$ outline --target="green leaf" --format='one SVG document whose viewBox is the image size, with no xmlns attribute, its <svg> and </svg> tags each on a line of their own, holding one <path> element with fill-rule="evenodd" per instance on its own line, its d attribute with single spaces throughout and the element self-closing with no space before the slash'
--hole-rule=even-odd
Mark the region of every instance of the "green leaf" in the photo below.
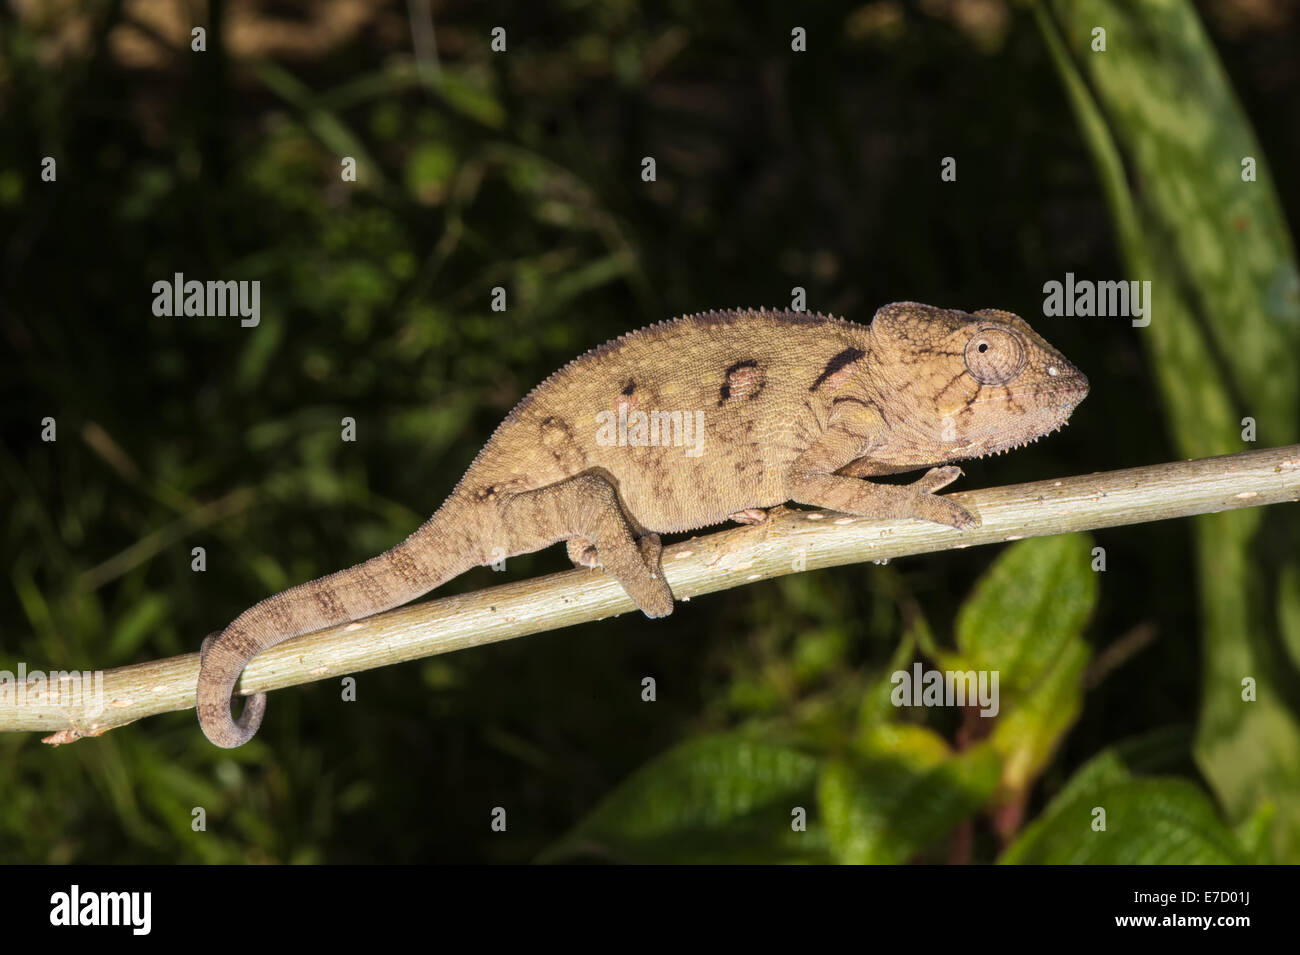
<svg viewBox="0 0 1300 955">
<path fill-rule="evenodd" d="M 903 863 L 950 832 L 959 823 L 980 809 L 995 791 L 1002 767 L 994 749 L 985 743 L 952 757 L 943 741 L 930 731 L 910 726 L 891 736 L 877 735 L 871 754 L 835 759 L 825 767 L 818 784 L 818 805 L 827 831 L 831 849 L 838 861 L 852 864 Z"/>
<path fill-rule="evenodd" d="M 1000 690 L 1015 695 L 1027 692 L 1053 670 L 1072 643 L 1076 643 L 1095 605 L 1098 587 L 1096 573 L 1091 570 L 1091 538 L 1083 533 L 1019 541 L 1004 551 L 977 584 L 959 612 L 956 625 L 956 642 L 960 659 L 949 662 L 971 668 L 1000 671 Z"/>
<path fill-rule="evenodd" d="M 1091 537 L 1082 533 L 1021 541 L 1006 550 L 983 576 L 959 611 L 956 627 L 957 654 L 939 654 L 940 664 L 948 670 L 990 670 L 998 679 L 996 696 L 999 707 L 991 741 L 1003 758 L 1003 785 L 1013 795 L 1031 786 L 1082 709 L 1082 677 L 1091 652 L 1081 635 L 1097 601 L 1097 575 L 1091 568 Z"/>
<path fill-rule="evenodd" d="M 581 855 L 631 862 L 718 863 L 827 861 L 824 839 L 811 817 L 804 832 L 794 831 L 792 811 L 800 807 L 812 813 L 818 761 L 804 752 L 737 733 L 698 737 L 675 747 L 635 772 L 570 833 L 542 855 L 543 862 Z"/>
<path fill-rule="evenodd" d="M 1149 352 L 1177 448 L 1189 458 L 1243 450 L 1241 416 L 1254 417 L 1262 439 L 1275 446 L 1296 442 L 1300 399 L 1300 284 L 1293 246 L 1263 154 L 1191 4 L 1135 0 L 1076 0 L 1034 6 L 1039 25 L 1097 166 L 1131 279 L 1149 280 L 1159 307 L 1138 336 Z M 1202 516 L 1195 521 L 1200 610 L 1205 630 L 1205 690 L 1196 748 L 1197 764 L 1238 824 L 1266 805 L 1277 806 L 1274 848 L 1283 860 L 1300 858 L 1300 722 L 1282 679 L 1297 644 L 1294 616 L 1297 559 L 1286 542 L 1300 535 L 1298 516 L 1277 509 L 1267 523 L 1258 509 Z M 1106 24 L 1109 41 L 1106 53 L 1090 53 L 1087 40 L 1096 24 Z M 1258 685 L 1255 700 L 1242 700 L 1242 681 L 1249 676 Z M 1254 182 L 1243 177 L 1243 159 L 1254 159 Z"/>
<path fill-rule="evenodd" d="M 1245 850 L 1259 862 L 1263 864 L 1272 864 L 1274 860 L 1272 854 L 1271 830 L 1276 812 L 1275 807 L 1270 803 L 1263 803 L 1255 813 L 1234 828 L 1235 835 Z"/>
<path fill-rule="evenodd" d="M 635 259 L 629 254 L 620 252 L 595 259 L 555 277 L 548 287 L 545 299 L 539 303 L 539 313 L 548 315 L 565 310 L 578 298 L 595 289 L 623 278 L 635 268 Z"/>
<path fill-rule="evenodd" d="M 1227 367 L 1248 408 L 1270 410 L 1269 420 L 1259 419 L 1260 433 L 1276 444 L 1294 440 L 1300 401 L 1300 380 L 1295 373 L 1300 345 L 1300 281 L 1290 240 L 1266 160 L 1191 3 L 1121 0 L 1073 0 L 1055 5 L 1067 37 L 1105 113 L 1119 148 L 1141 184 L 1138 200 L 1145 222 L 1160 231 L 1144 233 L 1140 239 L 1153 253 L 1166 254 L 1184 275 L 1185 294 L 1200 319 L 1196 338 L 1205 336 L 1214 356 Z M 1093 26 L 1104 23 L 1112 40 L 1104 54 L 1079 53 Z M 1153 314 L 1153 336 L 1181 335 L 1194 329 L 1177 327 L 1174 314 Z M 1243 178 L 1246 157 L 1254 160 L 1254 181 Z"/>
<path fill-rule="evenodd" d="M 1059 812 L 1063 806 L 1078 798 L 1084 798 L 1088 791 L 1128 780 L 1145 771 L 1153 775 L 1155 769 L 1166 767 L 1178 758 L 1186 755 L 1191 744 L 1185 730 L 1176 727 L 1162 729 L 1128 739 L 1102 750 L 1077 769 L 1044 810 L 1039 819 L 1047 818 Z"/>
<path fill-rule="evenodd" d="M 1065 734 L 1078 718 L 1083 702 L 1082 683 L 1090 652 L 1082 640 L 1075 640 L 1068 645 L 1032 692 L 1018 699 L 997 718 L 991 738 L 992 745 L 1002 754 L 1004 761 L 1003 783 L 1012 793 L 1026 790 L 1042 772 Z"/>
<path fill-rule="evenodd" d="M 1115 763 L 1106 763 L 1107 772 L 1087 786 L 1074 788 L 1069 799 L 1058 800 L 1003 853 L 1000 863 L 1037 864 L 1246 864 L 1254 861 L 1236 836 L 1223 825 L 1206 795 L 1196 786 L 1182 779 L 1156 778 L 1146 779 L 1104 778 L 1115 773 Z M 1105 831 L 1096 831 L 1093 827 L 1101 817 L 1098 810 L 1104 810 Z"/>
</svg>

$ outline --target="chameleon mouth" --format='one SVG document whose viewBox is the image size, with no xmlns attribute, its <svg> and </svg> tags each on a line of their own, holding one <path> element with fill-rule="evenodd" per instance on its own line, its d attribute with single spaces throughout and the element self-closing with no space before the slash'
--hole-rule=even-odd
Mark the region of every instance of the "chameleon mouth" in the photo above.
<svg viewBox="0 0 1300 955">
<path fill-rule="evenodd" d="M 993 444 L 998 435 L 979 443 L 985 445 L 986 449 L 981 453 L 968 455 L 966 460 L 979 459 L 996 456 L 1025 447 L 1061 430 L 1069 423 L 1071 412 L 1078 401 L 1072 401 L 1061 405 L 1054 409 L 1059 412 L 1061 416 L 1059 422 L 1053 427 L 1003 445 Z M 972 446 L 968 450 L 975 450 Z"/>
<path fill-rule="evenodd" d="M 1039 391 L 997 395 L 993 395 L 977 399 L 972 403 L 977 404 L 999 401 L 1025 400 L 1035 398 L 1047 398 L 1058 399 L 1058 403 L 1051 407 L 1074 407 L 1084 399 L 1091 392 L 1086 380 L 1081 384 L 1073 384 L 1055 387 Z"/>
<path fill-rule="evenodd" d="M 1061 430 L 1068 423 L 1068 419 L 1063 421 L 1051 430 L 1040 433 L 1019 442 L 997 449 L 988 451 L 978 456 L 981 458 L 999 456 L 1006 453 L 1029 445 L 1037 442 L 1042 438 Z"/>
</svg>

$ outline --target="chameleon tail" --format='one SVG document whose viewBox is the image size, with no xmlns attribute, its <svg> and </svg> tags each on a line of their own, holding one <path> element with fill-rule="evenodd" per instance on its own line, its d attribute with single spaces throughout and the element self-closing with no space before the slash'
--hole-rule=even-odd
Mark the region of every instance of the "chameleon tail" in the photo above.
<svg viewBox="0 0 1300 955">
<path fill-rule="evenodd" d="M 479 540 L 462 506 L 450 510 L 461 515 L 459 521 L 449 516 L 446 504 L 405 540 L 383 554 L 355 566 L 294 587 L 259 602 L 235 619 L 225 630 L 206 639 L 200 652 L 200 671 L 197 688 L 197 713 L 203 732 L 211 742 L 226 749 L 243 745 L 257 732 L 265 712 L 266 693 L 250 694 L 238 719 L 232 717 L 231 698 L 243 670 L 255 655 L 292 637 L 377 614 L 413 600 L 478 564 Z"/>
</svg>

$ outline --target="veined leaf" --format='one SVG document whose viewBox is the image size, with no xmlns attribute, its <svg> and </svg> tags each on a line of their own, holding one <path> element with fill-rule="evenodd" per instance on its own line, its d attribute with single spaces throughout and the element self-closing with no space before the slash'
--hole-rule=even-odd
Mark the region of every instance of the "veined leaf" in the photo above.
<svg viewBox="0 0 1300 955">
<path fill-rule="evenodd" d="M 1198 787 L 1184 780 L 1168 778 L 1103 779 L 1056 803 L 1025 830 L 1000 858 L 1000 863 L 1043 864 L 1246 864 L 1254 861 L 1235 835 L 1220 821 L 1210 801 Z"/>
<path fill-rule="evenodd" d="M 1040 28 L 1096 163 L 1131 279 L 1150 281 L 1157 308 L 1139 335 L 1150 355 L 1176 445 L 1189 458 L 1243 450 L 1242 417 L 1254 418 L 1262 438 L 1275 445 L 1297 441 L 1300 377 L 1300 286 L 1294 252 L 1265 160 L 1192 5 L 1157 0 L 1075 0 L 1035 6 Z M 1280 858 L 1295 860 L 1300 847 L 1300 720 L 1277 681 L 1300 642 L 1292 610 L 1297 577 L 1295 551 L 1279 543 L 1300 535 L 1300 520 L 1280 510 L 1266 525 L 1260 511 L 1248 510 L 1196 519 L 1200 609 L 1205 625 L 1204 703 L 1196 750 L 1198 764 L 1235 821 L 1241 822 L 1266 805 L 1278 806 L 1273 842 Z M 1088 41 L 1098 24 L 1107 30 L 1107 51 L 1092 52 Z M 1245 680 L 1253 681 L 1254 698 L 1242 698 Z"/>
<path fill-rule="evenodd" d="M 949 669 L 986 670 L 998 676 L 996 698 L 998 709 L 991 743 L 1003 757 L 1003 787 L 1009 796 L 1024 792 L 1035 780 L 1082 708 L 1082 676 L 1091 652 L 1081 635 L 1097 601 L 1097 575 L 1091 568 L 1091 538 L 1083 533 L 1021 541 L 1006 550 L 983 576 L 959 612 L 956 628 L 957 654 L 940 654 L 940 664 Z"/>
<path fill-rule="evenodd" d="M 834 855 L 839 861 L 852 864 L 903 863 L 941 838 L 986 803 L 998 784 L 1001 766 L 997 753 L 986 743 L 953 756 L 938 736 L 919 727 L 893 728 L 902 732 L 877 734 L 868 754 L 836 759 L 826 765 L 818 784 L 818 803 Z"/>
<path fill-rule="evenodd" d="M 793 812 L 801 808 L 812 814 L 818 760 L 794 749 L 733 733 L 695 738 L 672 749 L 635 772 L 570 833 L 542 855 L 542 862 L 580 855 L 634 862 L 714 863 L 826 861 L 824 836 L 810 819 L 805 832 L 792 829 Z"/>
<path fill-rule="evenodd" d="M 1091 538 L 1083 533 L 1018 541 L 1002 553 L 977 584 L 959 612 L 956 625 L 956 643 L 961 664 L 971 668 L 998 670 L 1001 690 L 1017 695 L 1028 691 L 1050 671 L 1072 642 L 1077 642 L 1095 604 L 1098 589 L 1097 574 L 1091 570 Z"/>
</svg>

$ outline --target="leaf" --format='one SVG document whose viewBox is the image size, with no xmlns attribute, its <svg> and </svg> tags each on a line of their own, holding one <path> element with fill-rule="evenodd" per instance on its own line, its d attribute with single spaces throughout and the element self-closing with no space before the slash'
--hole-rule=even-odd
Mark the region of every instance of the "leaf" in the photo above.
<svg viewBox="0 0 1300 955">
<path fill-rule="evenodd" d="M 871 754 L 837 759 L 826 765 L 818 784 L 818 804 L 832 851 L 839 861 L 852 864 L 903 863 L 938 840 L 983 806 L 998 785 L 1001 767 L 997 753 L 989 745 L 980 745 L 953 756 L 938 735 L 918 727 L 908 727 L 891 736 L 877 735 Z"/>
<path fill-rule="evenodd" d="M 1071 643 L 1077 643 L 1097 600 L 1097 574 L 1090 569 L 1091 538 L 1082 533 L 1018 541 L 1002 553 L 977 584 L 957 615 L 956 642 L 961 661 L 967 667 L 1000 671 L 1000 689 L 1016 694 L 1026 692 L 1050 672 Z"/>
<path fill-rule="evenodd" d="M 1133 774 L 1142 766 L 1166 766 L 1185 757 L 1189 741 L 1185 731 L 1178 727 L 1151 732 L 1102 750 L 1080 767 L 1038 816 L 1003 853 L 1000 863 L 1235 863 L 1259 861 L 1259 855 L 1244 838 L 1227 830 L 1201 789 L 1183 780 L 1164 777 L 1138 777 Z M 1105 809 L 1107 832 L 1095 832 L 1092 827 L 1094 807 Z M 1258 839 L 1258 821 L 1256 830 L 1243 832 Z"/>
<path fill-rule="evenodd" d="M 1074 792 L 1072 798 L 1056 802 L 1005 851 L 999 862 L 1005 864 L 1244 864 L 1254 861 L 1235 835 L 1222 824 L 1208 798 L 1198 787 L 1184 780 L 1167 778 L 1133 779 L 1102 779 Z M 1104 810 L 1105 831 L 1093 831 L 1097 809 Z"/>
<path fill-rule="evenodd" d="M 1013 793 L 1027 790 L 1045 767 L 1065 734 L 1077 719 L 1082 708 L 1082 683 L 1090 652 L 1081 639 L 1070 643 L 1034 690 L 1017 701 L 998 717 L 991 738 L 992 744 L 1004 757 L 1003 784 Z"/>
<path fill-rule="evenodd" d="M 1292 244 L 1266 162 L 1192 5 L 1148 0 L 1081 0 L 1034 6 L 1039 25 L 1098 169 L 1130 277 L 1151 282 L 1161 306 L 1139 336 L 1150 355 L 1177 448 L 1189 457 L 1239 451 L 1242 411 L 1256 420 L 1261 438 L 1278 446 L 1296 441 L 1300 390 L 1300 282 Z M 1277 806 L 1274 848 L 1281 859 L 1300 858 L 1300 758 L 1300 723 L 1281 678 L 1297 643 L 1293 612 L 1297 562 L 1291 542 L 1300 534 L 1300 519 L 1278 508 L 1268 522 L 1258 509 L 1202 516 L 1195 521 L 1200 610 L 1205 632 L 1205 690 L 1196 748 L 1197 763 L 1238 824 L 1266 805 Z M 1087 53 L 1087 38 L 1097 23 L 1105 23 L 1112 42 L 1104 55 Z M 1242 681 L 1247 676 L 1258 682 L 1255 701 L 1242 700 Z M 1255 160 L 1255 181 L 1243 178 L 1243 158 Z"/>
<path fill-rule="evenodd" d="M 956 627 L 957 654 L 940 654 L 941 665 L 950 670 L 990 670 L 989 683 L 996 676 L 996 723 L 990 740 L 1003 758 L 1003 784 L 1011 797 L 1027 789 L 1035 780 L 1082 709 L 1082 677 L 1091 652 L 1081 635 L 1097 601 L 1097 574 L 1091 570 L 1091 538 L 1083 533 L 1021 541 L 1004 551 L 978 583 L 959 611 Z"/>
<path fill-rule="evenodd" d="M 1271 834 L 1272 825 L 1276 811 L 1272 803 L 1263 803 L 1255 813 L 1234 828 L 1235 835 L 1245 850 L 1263 864 L 1273 864 Z"/>
<path fill-rule="evenodd" d="M 814 757 L 787 747 L 736 733 L 697 737 L 677 746 L 636 771 L 571 832 L 543 854 L 541 862 L 580 855 L 603 857 L 628 862 L 716 863 L 826 861 L 824 839 L 810 818 L 805 832 L 792 830 L 792 810 L 799 806 L 811 812 L 818 762 Z"/>
<path fill-rule="evenodd" d="M 1137 773 L 1166 767 L 1178 756 L 1185 755 L 1190 745 L 1186 732 L 1178 728 L 1165 728 L 1125 740 L 1102 750 L 1077 769 L 1074 774 L 1053 798 L 1038 818 L 1045 818 L 1056 813 L 1066 804 L 1077 798 L 1082 798 L 1089 790 L 1129 780 Z"/>
</svg>

